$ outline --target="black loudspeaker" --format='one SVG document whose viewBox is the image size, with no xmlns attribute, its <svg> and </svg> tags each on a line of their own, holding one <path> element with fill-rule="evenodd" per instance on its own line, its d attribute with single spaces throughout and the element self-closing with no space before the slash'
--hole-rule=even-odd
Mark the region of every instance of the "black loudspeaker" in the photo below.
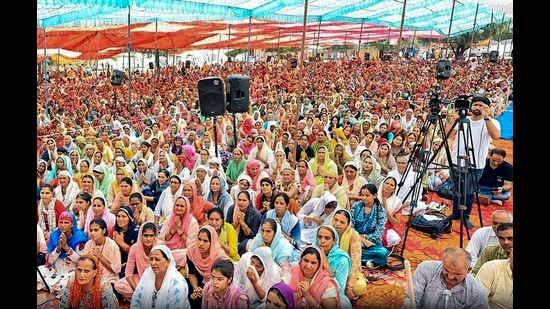
<svg viewBox="0 0 550 309">
<path fill-rule="evenodd" d="M 122 84 L 124 77 L 124 72 L 119 70 L 113 70 L 113 72 L 111 78 L 111 84 L 113 85 L 117 85 L 117 86 Z"/>
<path fill-rule="evenodd" d="M 499 55 L 499 51 L 494 50 L 490 52 L 489 57 L 489 61 L 494 63 L 497 62 Z"/>
<path fill-rule="evenodd" d="M 249 76 L 235 74 L 237 75 L 231 75 L 226 78 L 226 100 L 228 103 L 227 110 L 231 113 L 244 113 L 249 111 L 250 102 L 249 93 L 250 93 L 249 86 Z"/>
<path fill-rule="evenodd" d="M 295 58 L 292 58 L 291 61 L 291 68 L 295 69 L 296 67 L 297 69 L 298 62 L 299 61 Z"/>
<path fill-rule="evenodd" d="M 148 66 L 149 64 L 149 69 L 154 69 L 154 63 L 153 62 L 149 62 Z"/>
<path fill-rule="evenodd" d="M 185 67 L 186 69 L 190 69 L 191 65 L 191 61 L 190 60 L 186 60 L 185 63 Z"/>
<path fill-rule="evenodd" d="M 439 61 L 437 65 L 436 79 L 440 80 L 443 79 L 449 79 L 451 74 L 451 61 L 447 59 L 443 59 Z"/>
<path fill-rule="evenodd" d="M 271 62 L 272 56 L 268 55 L 267 58 L 266 62 Z"/>
<path fill-rule="evenodd" d="M 202 116 L 208 117 L 224 115 L 225 111 L 224 90 L 222 78 L 218 77 L 206 77 L 208 78 L 203 78 L 198 81 L 199 103 Z"/>
<path fill-rule="evenodd" d="M 366 52 L 365 52 L 364 56 L 364 60 L 367 61 L 371 60 L 370 59 L 370 53 Z"/>
</svg>

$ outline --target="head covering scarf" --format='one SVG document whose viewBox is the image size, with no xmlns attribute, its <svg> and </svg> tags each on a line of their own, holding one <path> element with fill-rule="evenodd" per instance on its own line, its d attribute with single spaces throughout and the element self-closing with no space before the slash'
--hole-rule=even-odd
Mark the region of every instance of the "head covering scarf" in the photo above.
<svg viewBox="0 0 550 309">
<path fill-rule="evenodd" d="M 72 229 L 72 236 L 67 239 L 67 243 L 71 249 L 75 250 L 78 244 L 82 243 L 86 243 L 89 239 L 83 231 L 78 228 L 77 220 L 75 215 L 69 212 L 65 211 L 60 216 L 60 220 L 65 219 L 72 218 L 70 219 L 73 223 Z M 50 233 L 50 238 L 48 243 L 48 247 L 46 253 L 48 254 L 54 251 L 59 242 L 61 231 L 57 228 Z M 65 249 L 61 249 L 61 253 L 59 254 L 59 258 L 64 259 L 67 255 Z"/>
<path fill-rule="evenodd" d="M 190 200 L 191 212 L 198 221 L 199 225 L 203 225 L 206 221 L 206 213 L 210 208 L 217 207 L 202 196 L 197 194 L 197 187 L 195 181 L 186 181 L 185 186 L 189 185 L 191 188 L 192 196 Z"/>
<path fill-rule="evenodd" d="M 175 220 L 176 216 L 175 211 L 175 204 L 178 199 L 183 199 L 186 204 L 186 211 L 181 219 L 182 223 L 182 231 L 188 236 L 188 231 L 192 221 L 193 217 L 191 213 L 191 205 L 188 198 L 182 195 L 176 198 L 173 205 L 172 212 L 168 218 L 169 229 L 170 231 L 175 228 Z M 186 244 L 181 240 L 181 237 L 172 237 L 170 240 L 166 241 L 166 245 L 171 249 L 185 248 Z"/>
<path fill-rule="evenodd" d="M 242 157 L 241 161 L 237 163 L 234 159 L 231 159 L 228 164 L 226 171 L 226 176 L 230 179 L 236 179 L 246 170 L 247 160 L 244 156 L 244 150 L 238 147 L 233 150 L 233 152 L 238 151 L 241 153 Z"/>
<path fill-rule="evenodd" d="M 129 256 L 133 254 L 135 258 L 135 262 L 138 273 L 138 278 L 141 278 L 146 269 L 150 265 L 150 261 L 148 253 L 146 253 L 143 244 L 143 230 L 147 222 L 145 222 L 140 226 L 138 234 L 137 242 L 130 247 Z M 158 238 L 158 228 L 155 233 L 154 239 L 152 244 L 153 248 L 154 246 L 163 243 Z"/>
<path fill-rule="evenodd" d="M 270 246 L 272 253 L 273 259 L 277 264 L 282 265 L 285 261 L 289 261 L 292 256 L 292 251 L 294 248 L 287 239 L 284 238 L 282 234 L 282 227 L 275 219 L 271 218 L 267 218 L 262 222 L 262 226 L 267 220 L 271 220 L 276 223 L 276 231 Z M 261 246 L 265 246 L 266 244 L 263 239 L 261 233 L 257 233 L 253 239 L 252 239 L 249 251 L 252 251 L 257 248 Z"/>
<path fill-rule="evenodd" d="M 251 303 L 259 299 L 252 283 L 247 277 L 246 273 L 249 268 L 254 272 L 258 279 L 256 283 L 266 291 L 274 284 L 280 281 L 280 267 L 275 262 L 272 257 L 272 251 L 270 247 L 262 246 L 245 253 L 236 266 L 235 270 L 234 281 L 237 285 L 241 286 L 246 294 L 249 295 Z M 263 274 L 259 275 L 255 267 L 250 263 L 252 258 L 253 257 L 257 257 L 261 262 L 264 268 Z M 267 297 L 267 292 L 265 297 L 259 300 L 265 301 Z"/>
<path fill-rule="evenodd" d="M 104 198 L 102 198 L 104 202 L 104 209 L 101 218 L 106 221 L 107 227 L 109 231 L 115 226 L 116 222 L 116 216 L 112 213 L 110 211 L 106 204 L 106 202 Z M 87 235 L 89 235 L 90 231 L 90 225 L 91 221 L 95 218 L 95 214 L 93 210 L 93 205 L 90 205 L 90 206 L 87 211 L 85 224 L 84 226 L 84 230 Z M 93 201 L 95 198 L 91 200 L 93 204 Z"/>
<path fill-rule="evenodd" d="M 196 268 L 203 278 L 203 283 L 206 283 L 210 278 L 211 268 L 214 262 L 218 259 L 229 259 L 229 258 L 221 246 L 218 236 L 217 231 L 216 233 L 215 228 L 209 225 L 203 225 L 199 230 L 198 235 L 200 235 L 204 230 L 208 230 L 210 233 L 210 245 L 209 254 L 207 258 L 202 258 L 201 253 L 198 247 L 198 241 L 190 245 L 187 249 L 187 253 L 188 259 L 192 261 Z"/>
<path fill-rule="evenodd" d="M 94 278 L 92 291 L 91 296 L 91 300 L 90 309 L 101 309 L 102 307 L 101 301 L 103 293 L 102 294 L 103 285 L 102 266 L 98 259 L 94 256 L 89 254 L 84 254 L 80 257 L 86 257 L 90 259 L 94 262 L 96 269 L 96 274 Z M 86 303 L 83 289 L 79 282 L 73 277 L 69 284 L 70 288 L 69 295 L 70 293 L 69 299 L 70 297 L 71 308 L 80 308 L 82 303 Z"/>
<path fill-rule="evenodd" d="M 308 248 L 312 248 L 317 251 L 321 259 L 319 262 L 319 268 L 313 277 L 310 282 L 310 292 L 315 299 L 320 303 L 322 295 L 326 290 L 332 286 L 338 289 L 337 283 L 327 272 L 323 267 L 323 262 L 327 257 L 323 254 L 321 252 L 317 246 L 307 245 L 302 252 L 302 258 L 304 254 L 303 252 Z M 306 280 L 311 280 L 304 276 L 300 263 L 294 266 L 289 270 L 291 277 L 289 284 L 293 291 L 295 303 L 295 306 L 301 308 L 302 306 L 302 300 L 303 294 L 298 286 L 299 282 Z M 336 307 L 338 309 L 340 302 L 339 292 L 337 296 L 338 303 Z"/>
<path fill-rule="evenodd" d="M 124 238 L 124 242 L 130 245 L 131 246 L 134 244 L 133 241 L 135 238 L 137 242 L 138 232 L 138 227 L 135 220 L 134 213 L 131 207 L 129 206 L 124 205 L 117 209 L 116 213 L 120 212 L 120 211 L 124 211 L 126 213 L 130 220 L 129 225 L 126 232 L 123 234 Z M 121 232 L 121 228 L 116 220 L 116 214 L 115 215 L 115 220 L 114 231 Z M 124 252 L 123 255 L 127 252 Z"/>
<path fill-rule="evenodd" d="M 185 162 L 185 167 L 187 167 L 190 171 L 194 168 L 197 158 L 198 157 L 194 146 L 189 145 L 185 144 L 187 145 L 183 145 L 182 152 L 183 153 L 179 156 L 185 156 L 186 160 L 182 161 Z"/>
<path fill-rule="evenodd" d="M 153 308 L 153 294 L 156 294 L 156 298 L 154 306 L 156 308 L 168 308 L 171 304 L 169 303 L 172 298 L 171 291 L 171 287 L 174 277 L 179 277 L 179 281 L 184 283 L 186 281 L 176 267 L 176 261 L 170 249 L 165 245 L 162 244 L 156 245 L 151 249 L 151 252 L 155 250 L 160 250 L 169 258 L 169 263 L 160 288 L 157 292 L 155 288 L 155 279 L 156 275 L 150 266 L 146 268 L 140 280 L 138 285 L 142 287 L 140 290 L 141 296 L 141 308 Z"/>
<path fill-rule="evenodd" d="M 287 304 L 287 308 L 290 309 L 294 309 L 298 307 L 295 307 L 294 295 L 290 286 L 283 282 L 278 282 L 271 287 L 270 290 L 275 289 L 279 290 L 284 299 Z"/>
<path fill-rule="evenodd" d="M 261 189 L 257 187 L 259 177 L 262 176 L 262 171 L 264 171 L 264 169 L 258 160 L 249 157 L 247 161 L 246 170 L 246 174 L 248 174 L 251 178 L 252 179 L 251 188 L 252 189 L 257 192 Z M 249 169 L 253 167 L 258 167 L 258 171 L 257 173 L 254 177 L 250 175 Z"/>
<path fill-rule="evenodd" d="M 219 179 L 220 183 L 220 189 L 218 199 L 216 204 L 213 203 L 213 193 L 211 189 L 208 192 L 207 197 L 206 195 L 206 200 L 210 202 L 224 211 L 224 215 L 228 211 L 225 209 L 226 205 L 230 205 L 228 207 L 233 204 L 232 196 L 228 193 L 227 189 L 228 191 L 226 180 L 219 176 L 212 176 L 210 179 L 210 183 L 211 183 L 213 179 Z"/>
<path fill-rule="evenodd" d="M 305 159 L 302 159 L 298 162 L 304 162 L 306 165 L 306 173 L 305 175 L 302 179 L 299 172 L 298 166 L 296 166 L 295 178 L 300 184 L 300 193 L 304 193 L 307 189 L 315 186 L 315 179 L 311 170 L 309 162 Z"/>
<path fill-rule="evenodd" d="M 339 234 L 333 226 L 329 225 L 322 225 L 321 227 L 330 229 L 335 237 L 335 241 L 333 246 L 327 255 L 327 259 L 330 267 L 334 274 L 336 279 L 338 275 L 343 275 L 345 276 L 344 280 L 337 280 L 341 293 L 345 293 L 345 287 L 348 275 L 351 269 L 351 259 L 348 253 L 339 247 Z M 317 239 L 319 238 L 315 237 L 314 244 L 315 246 L 320 247 Z M 348 273 L 346 274 L 338 270 L 344 270 L 347 269 Z"/>
<path fill-rule="evenodd" d="M 159 199 L 156 207 L 160 207 L 160 212 L 161 222 L 163 223 L 167 216 L 172 213 L 172 212 L 176 198 L 182 194 L 183 188 L 183 181 L 181 176 L 177 174 L 171 174 L 170 179 L 174 177 L 180 181 L 180 184 L 175 193 L 173 194 L 170 186 L 163 190 Z"/>
</svg>

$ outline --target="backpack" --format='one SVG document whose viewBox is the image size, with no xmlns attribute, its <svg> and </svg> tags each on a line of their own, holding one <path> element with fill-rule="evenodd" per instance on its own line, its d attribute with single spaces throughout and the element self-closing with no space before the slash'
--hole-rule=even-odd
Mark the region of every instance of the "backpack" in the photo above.
<svg viewBox="0 0 550 309">
<path fill-rule="evenodd" d="M 444 233 L 451 233 L 452 220 L 451 222 L 444 213 L 437 211 L 430 211 L 420 215 L 416 216 L 411 219 L 411 227 L 419 231 L 429 234 L 432 239 L 436 239 Z"/>
</svg>

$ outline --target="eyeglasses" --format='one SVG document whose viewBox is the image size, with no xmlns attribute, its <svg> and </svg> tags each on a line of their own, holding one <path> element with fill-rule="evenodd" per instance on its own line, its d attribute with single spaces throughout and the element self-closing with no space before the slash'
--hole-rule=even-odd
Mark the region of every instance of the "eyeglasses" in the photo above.
<svg viewBox="0 0 550 309">
<path fill-rule="evenodd" d="M 131 206 L 136 206 L 141 204 L 141 202 L 137 202 L 133 203 L 130 203 Z"/>
</svg>

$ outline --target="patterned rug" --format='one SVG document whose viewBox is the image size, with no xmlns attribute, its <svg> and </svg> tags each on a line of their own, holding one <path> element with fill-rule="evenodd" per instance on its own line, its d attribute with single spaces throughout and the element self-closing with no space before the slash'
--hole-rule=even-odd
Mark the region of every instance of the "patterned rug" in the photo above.
<svg viewBox="0 0 550 309">
<path fill-rule="evenodd" d="M 461 241 L 463 249 L 467 246 L 470 236 L 480 225 L 480 217 L 477 204 L 474 204 L 471 216 L 471 221 L 475 227 L 469 231 L 464 227 L 461 234 L 459 221 L 453 221 L 452 232 L 448 234 L 442 234 L 438 239 L 433 239 L 427 234 L 409 227 L 404 247 L 395 247 L 394 252 L 400 254 L 410 262 L 412 273 L 422 260 L 440 260 L 443 252 L 447 247 L 454 246 L 460 247 Z M 405 296 L 406 282 L 406 275 L 404 270 L 391 270 L 385 269 L 364 269 L 365 274 L 369 281 L 366 295 L 355 301 L 354 308 L 387 309 L 401 308 Z M 513 189 L 512 197 L 501 206 L 493 204 L 487 206 L 479 205 L 483 226 L 490 224 L 492 212 L 497 209 L 505 209 L 513 213 Z M 505 149 L 507 153 L 505 160 L 513 164 L 513 141 L 501 139 L 492 143 L 496 146 Z M 449 216 L 452 212 L 452 201 L 440 197 L 434 193 L 429 193 L 427 202 L 443 202 L 447 204 L 444 213 Z M 405 223 L 401 230 L 401 236 L 406 228 Z"/>
</svg>

